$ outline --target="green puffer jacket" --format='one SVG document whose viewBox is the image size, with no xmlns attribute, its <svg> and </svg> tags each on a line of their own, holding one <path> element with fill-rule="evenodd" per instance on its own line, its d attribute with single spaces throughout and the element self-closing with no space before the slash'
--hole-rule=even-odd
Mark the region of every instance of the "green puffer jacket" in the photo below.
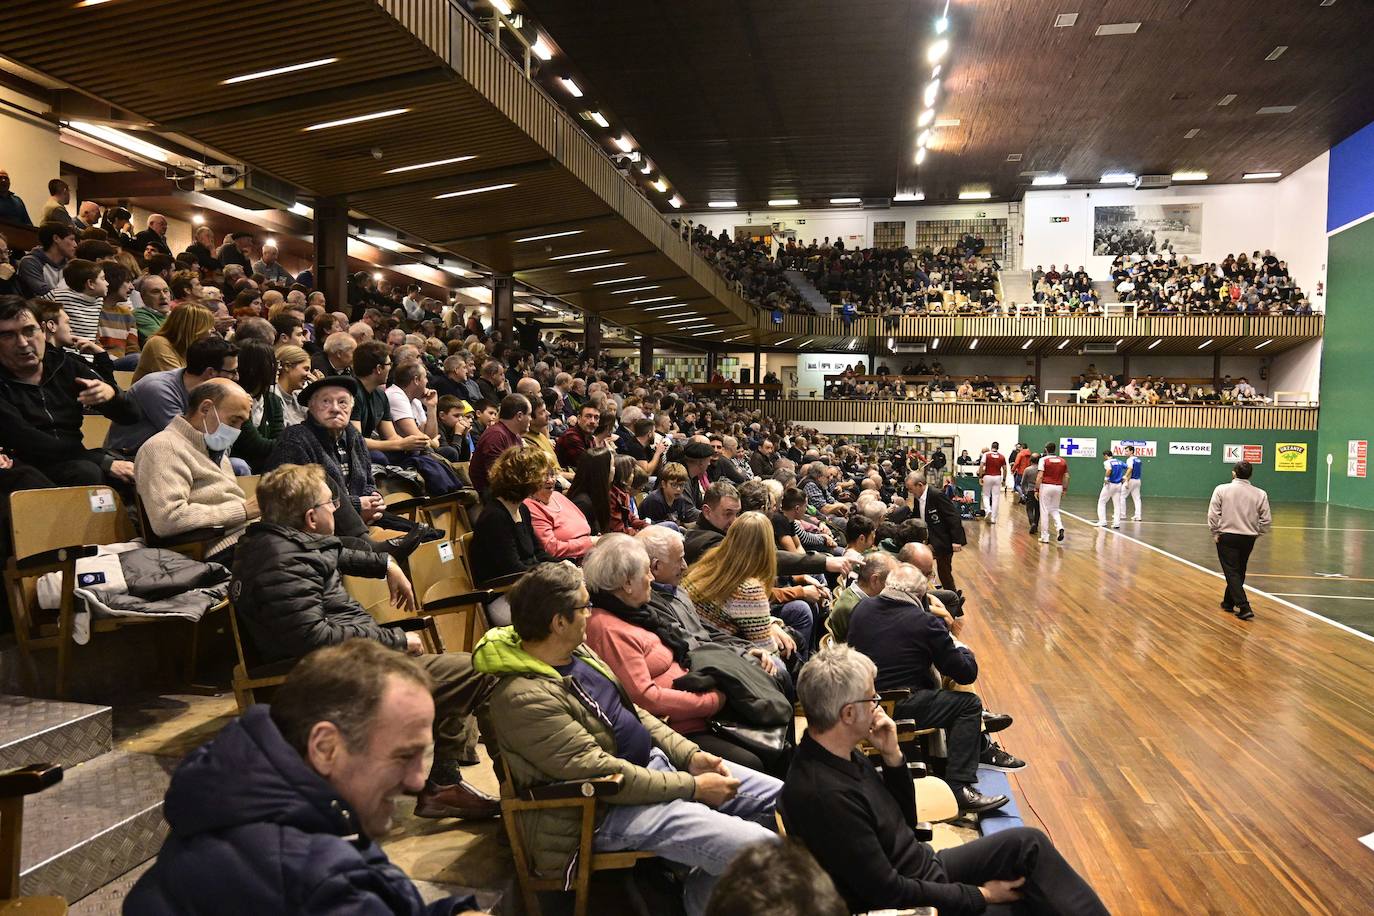
<svg viewBox="0 0 1374 916">
<path fill-rule="evenodd" d="M 643 709 L 636 710 L 656 746 L 664 752 L 679 772 L 662 772 L 634 765 L 616 756 L 616 743 L 610 725 L 580 699 L 580 695 L 558 671 L 526 652 L 512 626 L 488 630 L 472 655 L 476 671 L 500 678 L 490 700 L 490 717 L 496 728 L 499 747 L 518 790 L 552 782 L 622 774 L 622 791 L 606 800 L 612 804 L 643 805 L 693 797 L 695 780 L 686 770 L 690 758 L 699 748 Z M 522 812 L 519 825 L 534 868 L 540 875 L 572 875 L 580 830 L 580 812 L 571 808 Z M 583 644 L 574 655 L 602 673 L 616 685 L 627 708 L 635 707 L 605 663 Z"/>
</svg>

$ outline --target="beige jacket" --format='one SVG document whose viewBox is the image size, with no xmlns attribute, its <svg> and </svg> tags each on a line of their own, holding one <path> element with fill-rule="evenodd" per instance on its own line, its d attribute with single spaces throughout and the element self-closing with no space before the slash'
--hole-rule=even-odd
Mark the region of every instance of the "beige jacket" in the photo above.
<svg viewBox="0 0 1374 916">
<path fill-rule="evenodd" d="M 1253 485 L 1249 480 L 1234 479 L 1229 483 L 1217 486 L 1212 495 L 1208 513 L 1208 526 L 1213 535 L 1224 533 L 1258 536 L 1267 533 L 1271 525 L 1271 517 L 1268 497 L 1265 491 Z"/>
<path fill-rule="evenodd" d="M 225 526 L 225 537 L 208 545 L 207 554 L 213 554 L 236 543 L 247 527 L 246 496 L 238 485 L 227 455 L 217 464 L 211 461 L 202 435 L 181 416 L 176 416 L 166 429 L 147 440 L 139 449 L 135 459 L 136 488 L 152 528 L 157 535 L 167 537 L 201 528 Z"/>
</svg>

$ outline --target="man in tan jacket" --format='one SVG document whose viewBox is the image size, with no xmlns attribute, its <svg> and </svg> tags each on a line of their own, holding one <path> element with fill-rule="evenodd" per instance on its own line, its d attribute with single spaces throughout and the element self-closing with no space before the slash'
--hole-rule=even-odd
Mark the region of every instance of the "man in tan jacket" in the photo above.
<svg viewBox="0 0 1374 916">
<path fill-rule="evenodd" d="M 1267 493 L 1249 482 L 1254 470 L 1249 462 L 1241 461 L 1234 465 L 1232 482 L 1215 487 L 1209 506 L 1208 525 L 1216 544 L 1219 561 L 1226 580 L 1226 587 L 1220 607 L 1243 621 L 1254 618 L 1245 589 L 1245 578 L 1249 556 L 1258 537 L 1269 530 L 1271 523 L 1270 508 Z"/>
<path fill-rule="evenodd" d="M 508 592 L 513 626 L 490 630 L 472 656 L 477 671 L 500 678 L 490 700 L 490 717 L 517 790 L 552 782 L 619 775 L 619 791 L 603 798 L 592 846 L 598 852 L 646 850 L 693 869 L 685 882 L 684 902 L 689 916 L 703 914 L 712 886 L 737 852 L 750 845 L 773 839 L 774 809 L 782 782 L 737 765 L 728 765 L 634 705 L 605 663 L 583 644 L 591 600 L 578 568 L 567 562 L 540 564 Z M 535 872 L 572 879 L 579 838 L 580 810 L 546 809 L 521 813 L 520 824 Z"/>
</svg>

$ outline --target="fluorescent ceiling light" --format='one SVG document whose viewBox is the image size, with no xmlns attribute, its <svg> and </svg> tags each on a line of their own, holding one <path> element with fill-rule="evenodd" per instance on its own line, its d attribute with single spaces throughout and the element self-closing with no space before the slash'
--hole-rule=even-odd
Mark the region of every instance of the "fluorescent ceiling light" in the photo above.
<svg viewBox="0 0 1374 916">
<path fill-rule="evenodd" d="M 471 195 L 515 187 L 517 183 L 502 183 L 497 185 L 486 186 L 441 194 L 434 197 L 435 200 L 439 200 Z"/>
<path fill-rule="evenodd" d="M 676 298 L 675 296 L 662 296 L 653 298 L 631 300 L 628 304 L 630 305 L 645 304 L 660 302 L 670 301 Z"/>
<path fill-rule="evenodd" d="M 797 199 L 791 198 L 785 199 L 770 199 L 767 204 L 772 207 L 784 207 L 797 206 L 799 202 Z"/>
<path fill-rule="evenodd" d="M 651 182 L 651 186 L 661 193 L 667 190 L 668 186 L 665 180 L 661 178 Z"/>
<path fill-rule="evenodd" d="M 986 190 L 977 190 L 975 191 L 961 191 L 958 196 L 959 200 L 983 200 L 990 199 L 992 195 L 990 191 Z"/>
<path fill-rule="evenodd" d="M 940 83 L 939 79 L 933 79 L 925 88 L 923 95 L 923 101 L 927 107 L 932 107 L 938 94 Z"/>
<path fill-rule="evenodd" d="M 799 346 L 803 347 L 808 345 L 814 341 L 814 337 L 803 342 Z"/>
<path fill-rule="evenodd" d="M 942 71 L 942 66 L 937 64 L 932 68 L 931 78 L 935 79 L 939 77 Z"/>
<path fill-rule="evenodd" d="M 506 0 L 490 0 L 491 6 L 504 16 L 510 16 L 512 12 L 512 8 Z"/>
<path fill-rule="evenodd" d="M 1124 338 L 1117 340 L 1114 346 L 1119 347 L 1124 343 Z"/>
<path fill-rule="evenodd" d="M 1184 136 L 1185 139 L 1192 139 L 1196 137 L 1200 132 L 1200 128 L 1193 128 L 1186 132 Z"/>
<path fill-rule="evenodd" d="M 1065 28 L 1075 26 L 1079 13 L 1074 13 L 1062 13 L 1057 15 L 1053 24 L 1055 28 Z"/>
<path fill-rule="evenodd" d="M 1274 106 L 1265 106 L 1257 109 L 1256 113 L 1260 115 L 1287 114 L 1295 111 L 1296 105 L 1276 105 Z"/>
<path fill-rule="evenodd" d="M 932 136 L 932 131 L 929 129 L 924 129 L 918 137 L 917 142 L 918 147 L 922 148 L 927 147 Z"/>
<path fill-rule="evenodd" d="M 665 313 L 656 317 L 662 320 L 672 319 L 687 318 L 694 320 L 700 320 L 701 316 L 690 310 L 684 311 L 677 311 Z M 671 308 L 681 308 L 682 303 L 679 303 L 668 307 Z"/>
<path fill-rule="evenodd" d="M 1282 176 L 1282 172 L 1272 171 L 1270 172 L 1262 172 L 1246 173 L 1242 175 L 1243 180 L 1257 180 L 1278 178 Z"/>
<path fill-rule="evenodd" d="M 605 264 L 582 267 L 569 270 L 568 273 L 577 273 L 611 268 L 615 267 L 624 266 L 628 262 L 614 262 Z"/>
<path fill-rule="evenodd" d="M 924 201 L 924 196 L 923 192 L 917 191 L 915 192 L 906 192 L 898 194 L 893 198 L 894 201 L 901 202 Z"/>
<path fill-rule="evenodd" d="M 591 120 L 599 126 L 603 128 L 609 127 L 609 123 L 605 117 L 598 111 L 591 111 L 584 114 L 586 117 Z"/>
<path fill-rule="evenodd" d="M 565 260 L 604 254 L 609 253 L 612 249 L 599 249 L 560 255 L 550 257 L 551 261 Z"/>
<path fill-rule="evenodd" d="M 979 342 L 979 338 L 975 338 L 970 345 L 970 350 L 975 350 Z"/>
<path fill-rule="evenodd" d="M 646 159 L 645 158 L 640 169 L 640 173 L 644 175 L 648 175 L 654 170 L 651 162 Z M 638 155 L 637 151 L 634 155 Z"/>
<path fill-rule="evenodd" d="M 313 218 L 313 208 L 298 202 L 292 204 L 288 211 L 293 214 L 307 218 Z"/>
<path fill-rule="evenodd" d="M 623 135 L 612 140 L 613 144 L 623 152 L 628 153 L 633 149 L 633 142 Z"/>
<path fill-rule="evenodd" d="M 961 126 L 961 119 L 957 118 L 937 118 L 932 125 L 936 128 L 944 128 Z"/>
<path fill-rule="evenodd" d="M 1021 348 L 1023 351 L 1029 348 L 1035 338 L 1031 338 L 1024 343 Z"/>
<path fill-rule="evenodd" d="M 1200 171 L 1184 171 L 1180 172 L 1176 172 L 1172 174 L 1172 180 L 1180 182 L 1191 181 L 1205 181 L 1208 177 L 1208 173 Z"/>
<path fill-rule="evenodd" d="M 388 169 L 382 174 L 394 174 L 458 163 L 470 160 L 477 158 L 476 155 L 464 155 Z"/>
<path fill-rule="evenodd" d="M 1095 35 L 1102 36 L 1122 35 L 1135 34 L 1141 26 L 1141 22 L 1124 22 L 1099 25 L 1095 31 Z"/>
<path fill-rule="evenodd" d="M 305 127 L 303 131 L 308 132 L 392 117 L 409 112 L 411 109 L 407 107 L 386 110 L 319 123 Z"/>
<path fill-rule="evenodd" d="M 851 339 L 848 345 L 848 349 L 851 350 L 855 349 L 857 341 L 855 337 L 854 339 Z"/>
<path fill-rule="evenodd" d="M 530 49 L 533 54 L 541 60 L 546 61 L 550 60 L 553 56 L 553 52 L 546 39 L 543 35 L 539 35 L 536 41 L 531 45 Z"/>
<path fill-rule="evenodd" d="M 521 238 L 513 240 L 517 243 L 531 242 L 575 235 L 583 233 L 586 230 L 567 230 L 569 231 L 556 232 Z"/>
<path fill-rule="evenodd" d="M 699 318 L 695 317 L 680 318 L 675 320 L 666 321 L 667 323 L 676 325 L 679 324 L 685 324 L 699 322 Z"/>
<path fill-rule="evenodd" d="M 359 239 L 375 247 L 387 250 L 394 251 L 399 250 L 400 246 L 399 242 L 395 239 L 382 236 L 370 235 L 360 235 Z"/>
<path fill-rule="evenodd" d="M 171 156 L 166 150 L 119 130 L 109 127 L 81 121 L 69 121 L 68 126 L 81 132 L 102 140 L 112 145 L 133 153 L 165 163 L 170 162 Z"/>
<path fill-rule="evenodd" d="M 1070 342 L 1070 339 L 1067 338 L 1062 341 L 1060 345 L 1058 345 L 1057 349 L 1062 351 Z"/>
<path fill-rule="evenodd" d="M 646 279 L 646 276 L 641 275 L 636 276 L 599 281 L 592 285 L 611 285 L 625 282 L 629 282 Z"/>
<path fill-rule="evenodd" d="M 632 294 L 638 292 L 655 290 L 660 288 L 659 284 L 643 286 L 621 289 L 612 291 L 611 295 Z M 622 281 L 602 281 L 599 285 L 610 282 L 624 282 Z M 652 308 L 645 311 L 652 311 Z M 665 307 L 655 307 L 658 308 L 667 308 Z"/>
<path fill-rule="evenodd" d="M 861 203 L 861 198 L 857 197 L 838 197 L 836 198 L 830 198 L 828 203 L 837 205 L 850 204 L 854 204 Z"/>
<path fill-rule="evenodd" d="M 947 31 L 949 24 L 948 17 L 943 15 L 935 21 L 934 27 L 936 34 L 942 34 Z"/>
<path fill-rule="evenodd" d="M 1267 346 L 1273 343 L 1273 339 L 1269 339 L 1258 345 L 1254 348 L 1257 350 L 1262 349 Z"/>
<path fill-rule="evenodd" d="M 669 204 L 675 209 L 679 209 L 682 207 L 683 203 L 682 199 L 676 195 L 669 199 Z"/>
<path fill-rule="evenodd" d="M 583 92 L 577 84 L 571 78 L 559 78 L 559 81 L 567 92 L 575 98 L 582 98 Z"/>
<path fill-rule="evenodd" d="M 338 58 L 334 57 L 321 59 L 249 73 L 229 78 L 222 81 L 222 85 L 231 85 L 284 74 L 306 70 L 328 65 L 337 62 Z"/>
<path fill-rule="evenodd" d="M 711 334 L 721 333 L 721 330 L 707 330 L 693 333 L 692 336 L 703 336 Z"/>
<path fill-rule="evenodd" d="M 381 281 L 384 277 L 383 272 L 377 271 L 372 274 L 374 281 Z"/>
<path fill-rule="evenodd" d="M 1147 347 L 1147 350 L 1152 350 L 1156 347 L 1162 342 L 1162 338 L 1159 338 Z"/>
<path fill-rule="evenodd" d="M 940 62 L 949 49 L 949 43 L 948 39 L 940 39 L 930 46 L 927 52 L 927 58 L 928 62 L 934 64 Z"/>
<path fill-rule="evenodd" d="M 1059 186 L 1066 185 L 1068 181 L 1067 177 L 1062 175 L 1053 174 L 1036 176 L 1032 181 L 1032 186 Z"/>
<path fill-rule="evenodd" d="M 1198 346 L 1199 351 L 1200 350 L 1205 348 L 1214 342 L 1214 339 L 1208 339 Z"/>
<path fill-rule="evenodd" d="M 1220 108 L 1231 104 L 1237 97 L 1237 95 L 1233 93 L 1229 93 L 1221 98 L 1217 103 Z"/>
<path fill-rule="evenodd" d="M 927 108 L 922 111 L 917 120 L 917 126 L 923 128 L 929 126 L 934 119 L 935 113 L 933 108 Z"/>
<path fill-rule="evenodd" d="M 1276 60 L 1284 54 L 1289 47 L 1285 45 L 1278 45 L 1263 59 L 1266 61 L 1272 61 Z"/>
<path fill-rule="evenodd" d="M 737 202 L 732 200 L 725 201 L 712 201 L 708 202 L 708 207 L 720 209 L 730 208 L 734 208 L 738 206 Z"/>
<path fill-rule="evenodd" d="M 917 150 L 914 158 L 915 164 L 919 165 L 923 163 L 928 153 L 927 147 L 922 147 Z"/>
<path fill-rule="evenodd" d="M 1130 184 L 1134 183 L 1136 179 L 1136 175 L 1132 173 L 1118 172 L 1110 172 L 1101 174 L 1100 183 L 1105 184 Z"/>
<path fill-rule="evenodd" d="M 940 342 L 940 338 L 935 338 L 932 344 L 932 349 L 938 349 Z"/>
<path fill-rule="evenodd" d="M 788 342 L 795 338 L 791 337 L 788 337 L 781 340 L 774 342 L 774 346 L 779 346 Z"/>
</svg>

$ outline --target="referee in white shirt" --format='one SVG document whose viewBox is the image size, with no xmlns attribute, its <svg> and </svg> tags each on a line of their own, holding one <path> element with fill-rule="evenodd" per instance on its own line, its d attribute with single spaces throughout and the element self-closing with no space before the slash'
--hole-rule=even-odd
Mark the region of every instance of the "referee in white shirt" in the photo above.
<svg viewBox="0 0 1374 916">
<path fill-rule="evenodd" d="M 1226 588 L 1220 607 L 1229 613 L 1234 613 L 1241 621 L 1254 618 L 1244 587 L 1248 560 L 1257 538 L 1268 531 L 1271 525 L 1270 507 L 1267 493 L 1249 482 L 1254 470 L 1249 462 L 1241 461 L 1232 468 L 1233 481 L 1214 488 L 1208 512 L 1208 525 L 1216 544 L 1220 565 L 1226 580 Z"/>
</svg>

